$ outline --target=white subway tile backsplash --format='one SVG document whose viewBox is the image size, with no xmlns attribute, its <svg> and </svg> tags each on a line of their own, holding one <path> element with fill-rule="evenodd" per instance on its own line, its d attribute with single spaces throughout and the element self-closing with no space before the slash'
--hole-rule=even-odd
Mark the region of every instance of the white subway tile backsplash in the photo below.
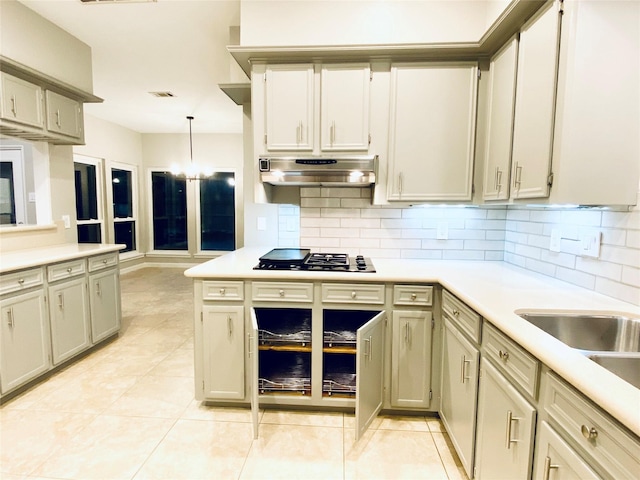
<svg viewBox="0 0 640 480">
<path fill-rule="evenodd" d="M 636 208 L 630 212 L 616 212 L 599 209 L 562 209 L 515 206 L 465 207 L 371 205 L 371 189 L 318 187 L 301 188 L 301 207 L 281 206 L 279 226 L 281 233 L 279 240 L 283 246 L 295 243 L 295 234 L 299 235 L 299 245 L 317 250 L 331 250 L 382 258 L 408 258 L 502 261 L 640 305 L 640 210 Z M 597 259 L 581 256 L 580 237 L 590 231 L 602 231 L 601 256 Z M 551 233 L 555 230 L 561 234 L 560 252 L 550 252 Z M 447 226 L 447 239 L 437 239 L 437 230 Z M 299 216 L 298 224 L 287 218 Z"/>
</svg>

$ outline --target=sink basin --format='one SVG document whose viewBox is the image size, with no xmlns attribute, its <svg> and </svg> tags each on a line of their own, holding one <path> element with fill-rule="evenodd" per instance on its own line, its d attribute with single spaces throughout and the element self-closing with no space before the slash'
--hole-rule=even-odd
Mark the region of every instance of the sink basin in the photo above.
<svg viewBox="0 0 640 480">
<path fill-rule="evenodd" d="M 592 354 L 586 356 L 590 359 L 629 383 L 640 389 L 640 356 L 622 355 Z"/>
<path fill-rule="evenodd" d="M 558 313 L 519 313 L 519 316 L 571 347 L 580 350 L 584 350 L 592 352 L 640 352 L 640 318 L 630 318 L 623 316 L 613 315 Z"/>
</svg>

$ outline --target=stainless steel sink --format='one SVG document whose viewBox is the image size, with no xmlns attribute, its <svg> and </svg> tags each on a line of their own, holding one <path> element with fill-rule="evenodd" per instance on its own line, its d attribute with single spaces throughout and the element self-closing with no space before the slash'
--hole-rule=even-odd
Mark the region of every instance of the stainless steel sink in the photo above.
<svg viewBox="0 0 640 480">
<path fill-rule="evenodd" d="M 590 359 L 634 386 L 640 389 L 640 356 L 634 356 L 622 354 L 591 354 L 586 356 Z"/>
<path fill-rule="evenodd" d="M 623 316 L 613 315 L 558 313 L 520 313 L 519 316 L 571 347 L 576 349 L 594 352 L 640 352 L 640 318 L 630 318 Z"/>
<path fill-rule="evenodd" d="M 640 318 L 633 318 L 620 315 L 613 315 L 578 313 L 518 313 L 519 316 L 571 347 L 579 351 L 593 361 L 637 388 L 640 388 Z"/>
</svg>

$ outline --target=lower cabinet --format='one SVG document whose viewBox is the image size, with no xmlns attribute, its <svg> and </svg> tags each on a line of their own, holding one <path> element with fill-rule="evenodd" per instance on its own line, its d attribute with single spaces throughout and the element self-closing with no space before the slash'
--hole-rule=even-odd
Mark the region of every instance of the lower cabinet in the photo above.
<svg viewBox="0 0 640 480">
<path fill-rule="evenodd" d="M 537 443 L 533 478 L 536 480 L 595 480 L 600 478 L 584 461 L 554 430 L 546 421 L 542 421 L 540 429 L 537 434 Z"/>
<path fill-rule="evenodd" d="M 89 329 L 89 307 L 87 295 L 87 279 L 83 276 L 78 278 L 49 286 L 49 312 L 51 324 L 51 331 L 53 362 L 56 365 L 74 356 L 89 347 L 91 343 Z"/>
<path fill-rule="evenodd" d="M 394 310 L 392 314 L 391 329 L 392 340 L 391 365 L 391 406 L 396 407 L 426 408 L 430 405 L 431 378 L 432 313 L 428 311 L 414 311 Z"/>
<path fill-rule="evenodd" d="M 51 366 L 50 358 L 49 320 L 46 311 L 44 290 L 40 288 L 30 292 L 2 299 L 0 303 L 0 385 L 2 393 L 9 391 L 22 385 L 48 370 Z"/>
<path fill-rule="evenodd" d="M 527 479 L 530 475 L 535 432 L 536 410 L 502 374 L 487 359 L 481 358 L 478 403 L 478 417 L 476 439 L 475 479 Z"/>
<path fill-rule="evenodd" d="M 213 306 L 205 305 L 203 309 L 202 324 L 202 330 L 205 340 L 203 346 L 204 393 L 205 397 L 210 398 L 243 400 L 245 396 L 245 349 L 244 306 Z"/>
<path fill-rule="evenodd" d="M 120 299 L 119 271 L 111 268 L 106 270 L 89 274 L 90 307 L 91 311 L 91 337 L 94 344 L 118 332 L 121 322 Z"/>
<path fill-rule="evenodd" d="M 449 435 L 467 475 L 471 478 L 473 474 L 474 454 L 476 427 L 476 414 L 479 364 L 480 356 L 479 350 L 458 330 L 452 322 L 445 318 L 443 324 L 442 367 L 442 379 L 440 417 Z"/>
</svg>

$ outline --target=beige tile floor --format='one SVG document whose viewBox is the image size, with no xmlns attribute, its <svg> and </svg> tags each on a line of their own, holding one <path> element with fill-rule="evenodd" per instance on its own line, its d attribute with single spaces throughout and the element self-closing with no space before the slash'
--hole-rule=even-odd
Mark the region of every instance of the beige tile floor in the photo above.
<svg viewBox="0 0 640 480">
<path fill-rule="evenodd" d="M 260 439 L 253 440 L 249 411 L 244 409 L 210 407 L 195 401 L 193 391 L 193 362 L 192 285 L 179 268 L 146 268 L 122 275 L 123 329 L 117 339 L 56 374 L 0 408 L 0 479 L 260 479 L 275 478 L 300 479 L 466 479 L 465 475 L 439 420 L 434 417 L 410 417 L 380 416 L 359 442 L 354 442 L 354 417 L 348 413 L 294 412 L 267 410 L 261 413 Z"/>
</svg>

